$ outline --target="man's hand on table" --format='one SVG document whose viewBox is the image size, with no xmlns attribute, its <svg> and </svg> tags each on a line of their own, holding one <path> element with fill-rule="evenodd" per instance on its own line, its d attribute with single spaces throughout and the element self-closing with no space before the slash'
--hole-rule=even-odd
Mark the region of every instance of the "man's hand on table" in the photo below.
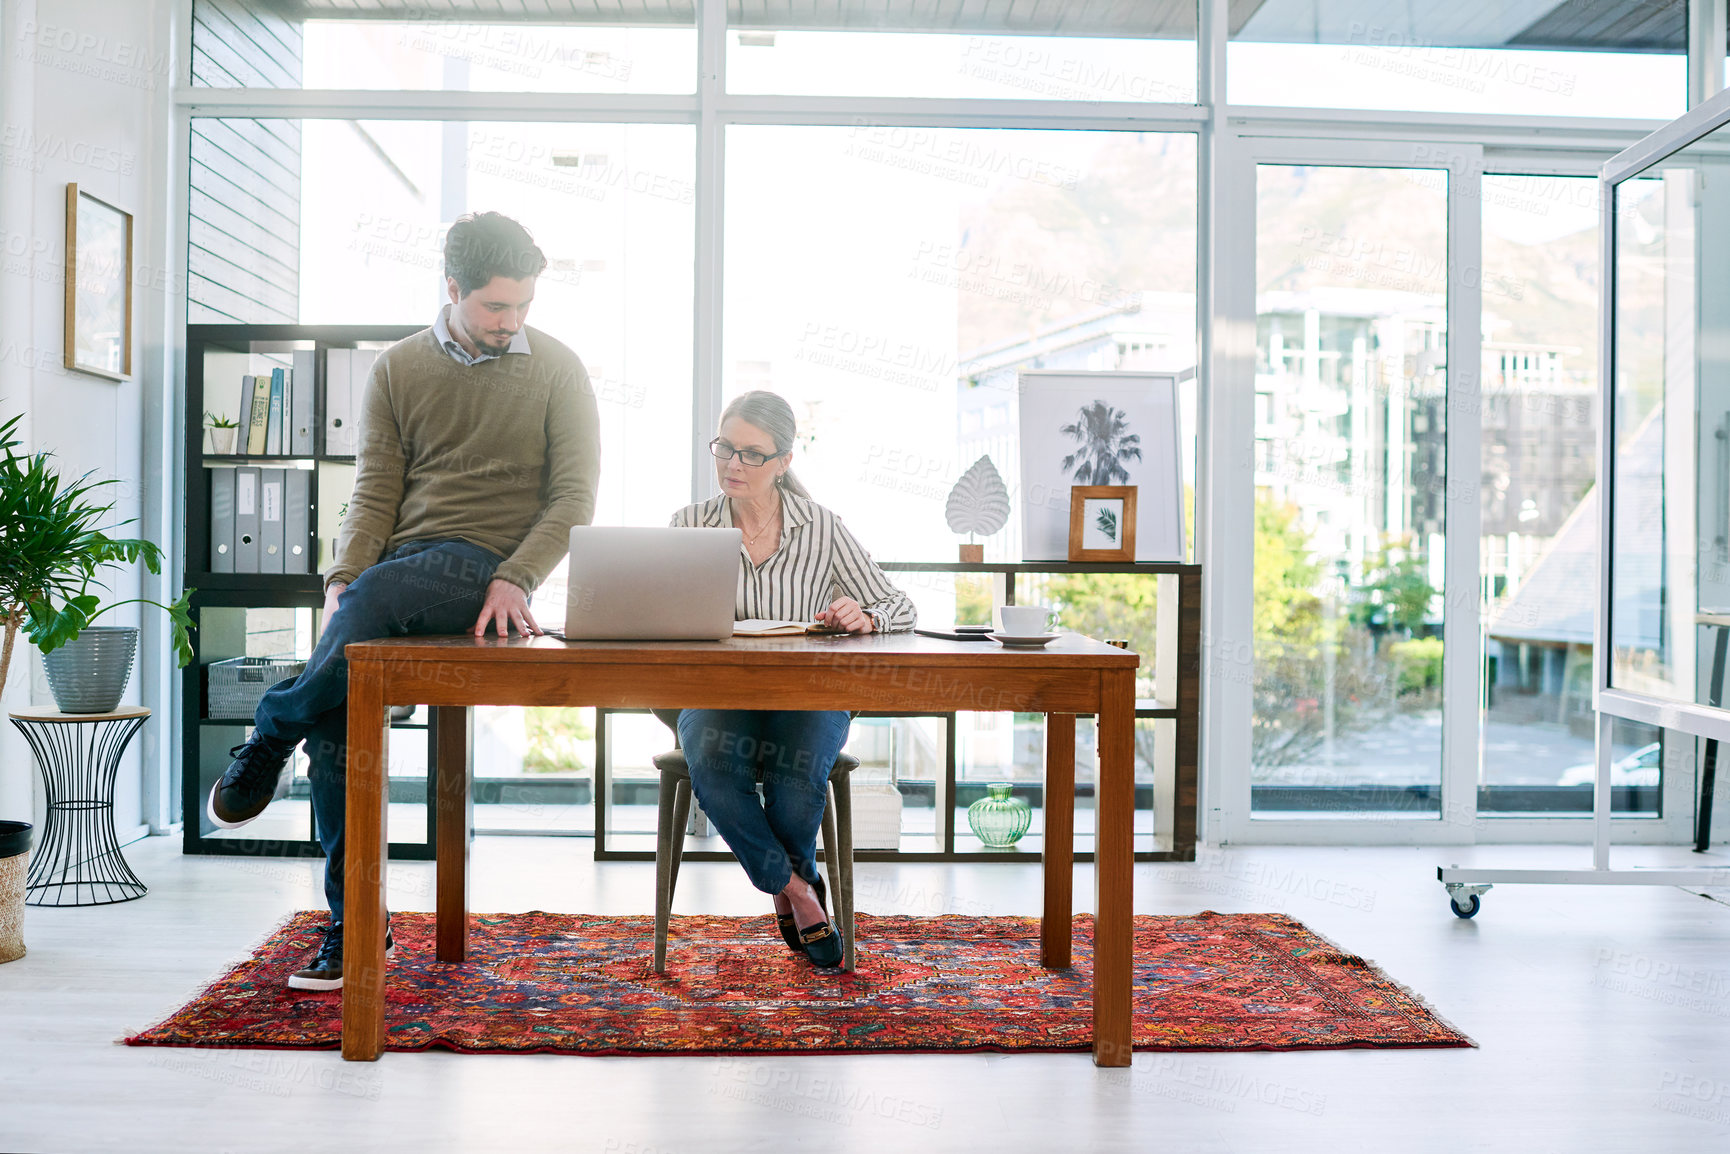
<svg viewBox="0 0 1730 1154">
<path fill-rule="evenodd" d="M 473 629 L 475 637 L 483 636 L 491 625 L 500 637 L 507 637 L 513 625 L 519 634 L 526 635 L 543 633 L 529 612 L 528 599 L 522 588 L 508 581 L 495 578 L 488 585 L 485 601 Z"/>
</svg>

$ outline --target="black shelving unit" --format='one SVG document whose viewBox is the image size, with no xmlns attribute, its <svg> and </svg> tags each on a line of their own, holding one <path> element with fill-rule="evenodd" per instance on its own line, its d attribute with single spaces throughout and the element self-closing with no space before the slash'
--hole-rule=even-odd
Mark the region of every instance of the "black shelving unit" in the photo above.
<svg viewBox="0 0 1730 1154">
<path fill-rule="evenodd" d="M 186 470 L 184 480 L 186 528 L 185 586 L 196 590 L 190 605 L 194 620 L 202 626 L 210 610 L 262 608 L 321 609 L 324 599 L 318 565 L 320 465 L 354 463 L 354 456 L 325 453 L 325 370 L 327 349 L 395 343 L 425 326 L 192 325 L 187 328 L 185 399 Z M 280 354 L 310 350 L 313 354 L 313 452 L 309 454 L 222 454 L 221 466 L 311 467 L 305 573 L 221 573 L 211 571 L 209 490 L 212 455 L 206 453 L 203 420 L 207 391 L 207 358 L 212 354 Z M 205 798 L 219 759 L 226 764 L 226 747 L 243 739 L 249 722 L 206 717 L 206 672 L 208 661 L 243 655 L 231 652 L 207 653 L 211 632 L 201 628 L 193 632 L 194 660 L 182 671 L 182 767 L 183 847 L 186 854 L 311 857 L 322 855 L 309 818 L 303 837 L 216 837 L 206 830 Z M 436 808 L 428 805 L 425 841 L 391 841 L 389 855 L 395 860 L 432 860 L 435 834 Z M 435 787 L 434 726 L 401 722 L 392 728 L 425 732 L 428 752 L 427 798 Z M 220 735 L 221 729 L 232 729 L 232 742 Z"/>
</svg>

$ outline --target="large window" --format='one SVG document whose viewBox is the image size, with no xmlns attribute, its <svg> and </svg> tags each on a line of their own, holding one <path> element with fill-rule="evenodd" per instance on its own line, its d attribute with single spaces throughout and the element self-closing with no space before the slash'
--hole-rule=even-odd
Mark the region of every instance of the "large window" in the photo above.
<svg viewBox="0 0 1730 1154">
<path fill-rule="evenodd" d="M 502 211 L 527 225 L 551 263 L 538 282 L 529 325 L 571 347 L 584 361 L 597 397 L 603 453 L 596 521 L 605 524 L 661 524 L 690 498 L 689 453 L 680 449 L 689 434 L 692 397 L 695 130 L 689 125 L 325 120 L 197 120 L 194 125 L 191 191 L 189 317 L 195 322 L 428 325 L 447 298 L 441 258 L 445 231 L 458 214 L 475 209 Z M 482 828 L 591 829 L 595 721 L 593 710 L 486 709 L 477 710 L 476 793 Z M 320 477 L 321 564 L 327 561 L 354 468 L 323 462 Z M 652 726 L 620 729 L 610 751 L 619 764 L 643 764 L 667 739 Z M 532 609 L 544 624 L 562 621 L 566 586 L 562 562 L 536 592 Z"/>
<path fill-rule="evenodd" d="M 802 425 L 797 470 L 818 499 L 835 507 L 878 558 L 904 560 L 953 557 L 956 541 L 944 518 L 949 491 L 964 469 L 989 454 L 1019 501 L 1017 371 L 1024 369 L 1142 369 L 1192 373 L 1195 365 L 1195 145 L 1190 134 L 925 129 L 882 124 L 841 127 L 734 126 L 727 133 L 723 392 L 769 387 L 792 400 Z M 958 718 L 958 831 L 984 782 L 1007 780 L 1036 793 L 1043 778 L 1043 717 L 969 713 Z M 1153 578 L 1021 578 L 1017 597 L 1060 604 L 1066 624 L 1151 641 Z M 943 575 L 897 574 L 927 621 L 990 620 L 991 587 Z M 911 718 L 882 732 L 905 757 L 893 770 L 903 780 L 941 762 L 941 727 Z M 1018 520 L 984 542 L 991 559 L 1021 559 Z M 1138 764 L 1148 834 L 1154 742 L 1150 722 Z M 929 829 L 926 793 L 910 783 L 907 829 Z M 1078 780 L 1091 785 L 1091 728 L 1079 733 Z"/>
</svg>

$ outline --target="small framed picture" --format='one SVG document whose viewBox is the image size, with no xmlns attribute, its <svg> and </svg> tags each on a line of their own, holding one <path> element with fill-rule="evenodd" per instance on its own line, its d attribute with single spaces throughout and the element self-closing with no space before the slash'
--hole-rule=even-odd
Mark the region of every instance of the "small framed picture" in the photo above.
<svg viewBox="0 0 1730 1154">
<path fill-rule="evenodd" d="M 132 259 L 132 215 L 68 184 L 66 192 L 64 367 L 121 381 L 131 375 Z"/>
<path fill-rule="evenodd" d="M 1137 488 L 1133 486 L 1072 486 L 1068 551 L 1068 560 L 1072 562 L 1131 562 L 1135 561 L 1136 499 Z"/>
</svg>

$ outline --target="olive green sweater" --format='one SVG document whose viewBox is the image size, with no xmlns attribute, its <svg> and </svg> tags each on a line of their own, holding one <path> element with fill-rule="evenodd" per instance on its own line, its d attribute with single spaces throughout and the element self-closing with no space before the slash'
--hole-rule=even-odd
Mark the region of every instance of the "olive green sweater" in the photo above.
<svg viewBox="0 0 1730 1154">
<path fill-rule="evenodd" d="M 570 527 L 592 521 L 599 470 L 598 413 L 584 365 L 568 348 L 538 329 L 528 329 L 530 354 L 510 353 L 466 367 L 439 347 L 430 327 L 397 343 L 378 357 L 365 390 L 358 432 L 356 481 L 325 583 L 349 582 L 395 547 L 415 539 L 461 538 L 504 557 L 494 576 L 532 592 L 567 552 Z"/>
</svg>

